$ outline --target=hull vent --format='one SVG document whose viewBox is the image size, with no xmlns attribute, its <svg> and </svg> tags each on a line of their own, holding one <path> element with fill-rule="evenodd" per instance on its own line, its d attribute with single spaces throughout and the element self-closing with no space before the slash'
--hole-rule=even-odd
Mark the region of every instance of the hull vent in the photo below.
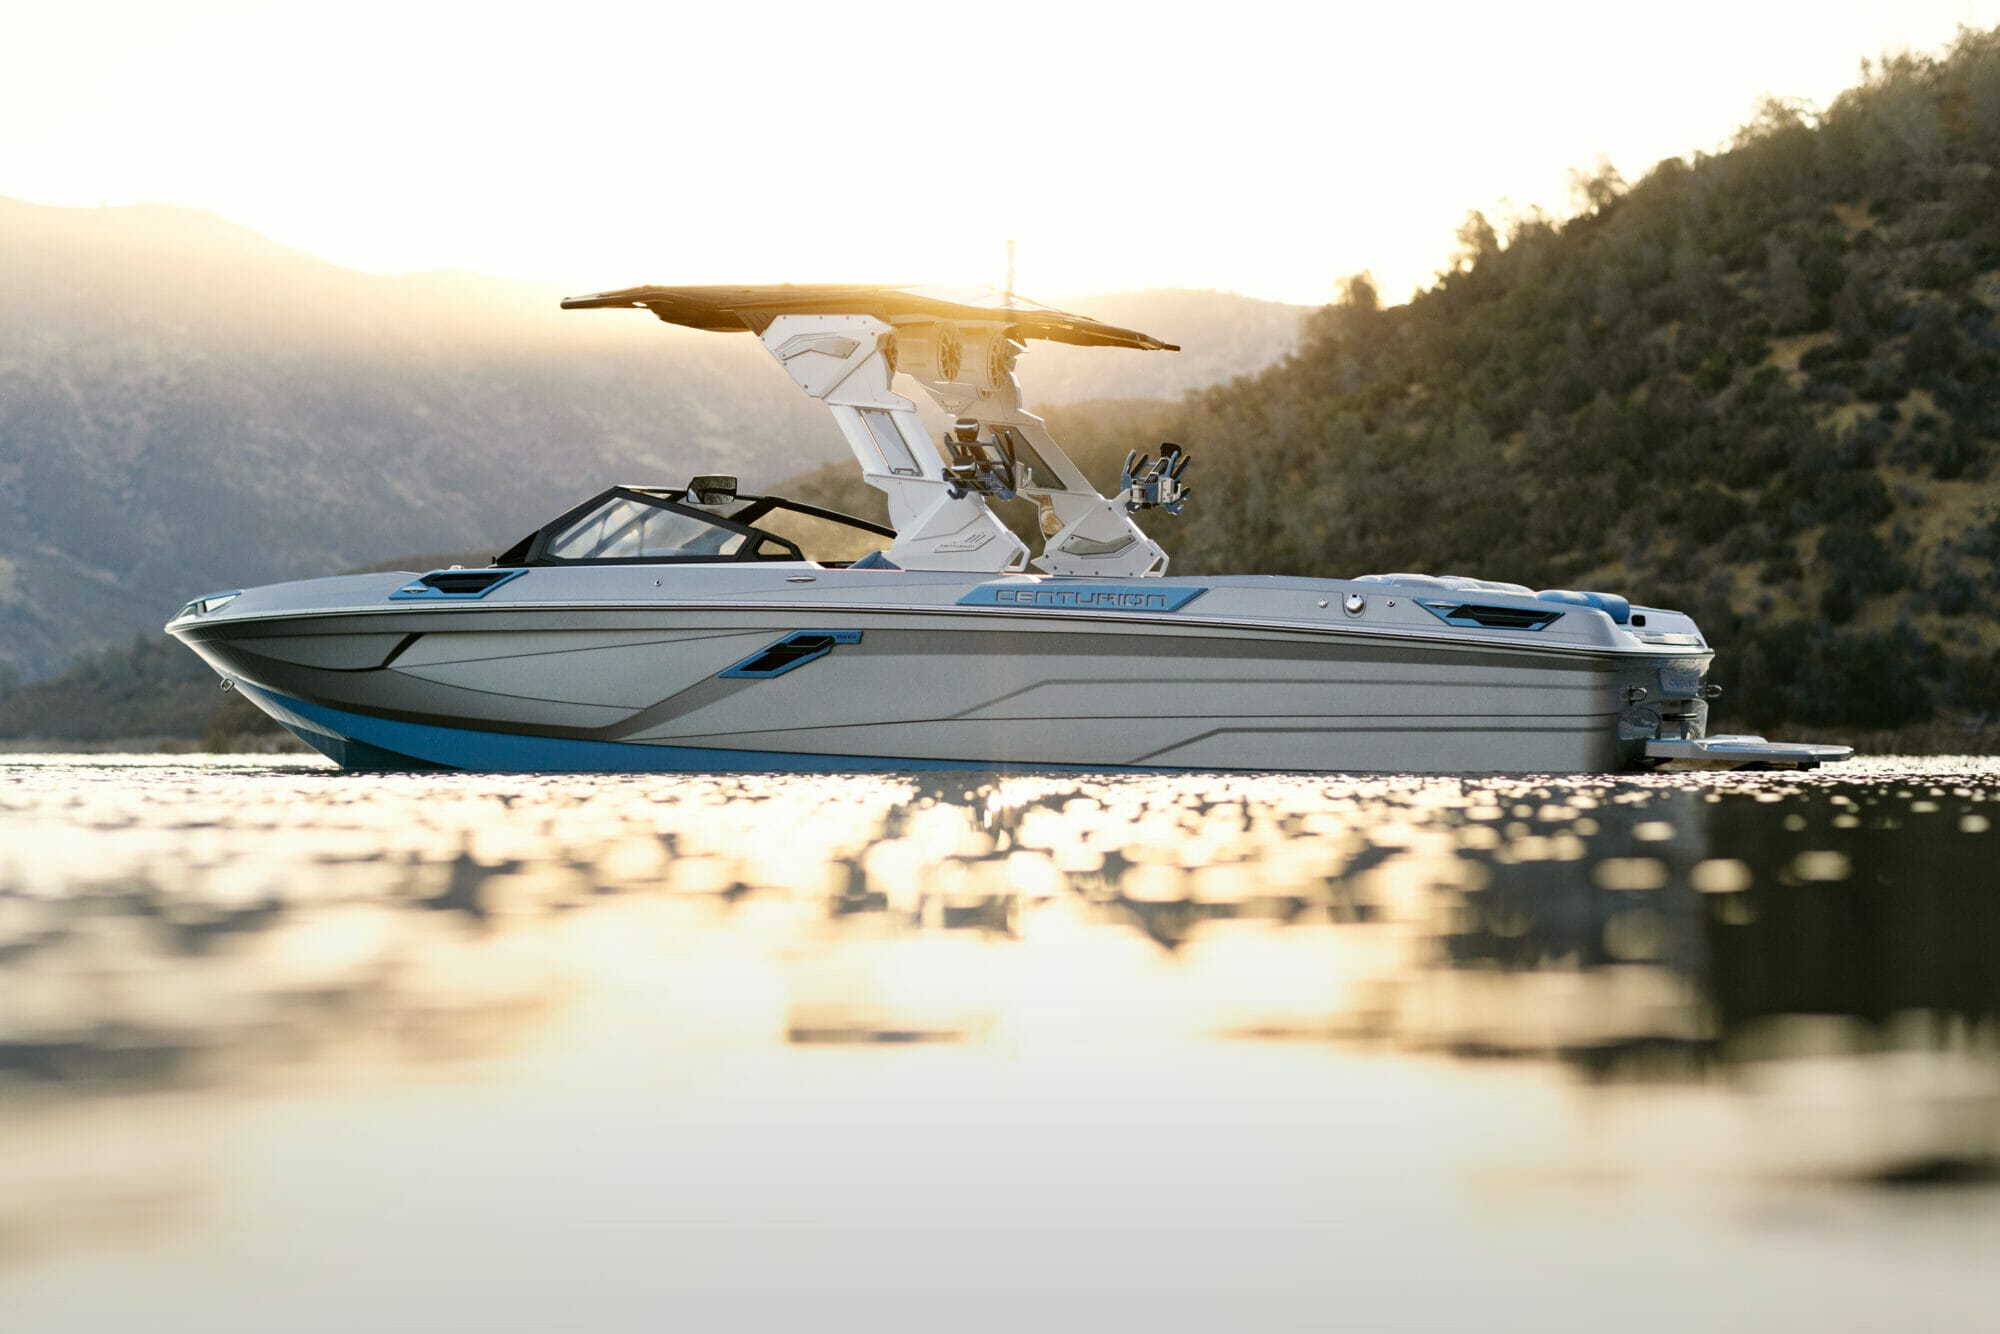
<svg viewBox="0 0 2000 1334">
<path fill-rule="evenodd" d="M 391 594 L 391 600 L 464 600 L 481 598 L 496 588 L 526 573 L 523 569 L 435 570 Z"/>
<path fill-rule="evenodd" d="M 796 631 L 721 673 L 723 678 L 769 678 L 782 675 L 830 653 L 836 645 L 858 643 L 863 632 L 856 630 Z"/>
<path fill-rule="evenodd" d="M 1565 613 L 1558 611 L 1511 607 L 1437 599 L 1418 599 L 1419 605 L 1448 623 L 1457 626 L 1495 629 L 1540 630 L 1560 619 Z"/>
</svg>

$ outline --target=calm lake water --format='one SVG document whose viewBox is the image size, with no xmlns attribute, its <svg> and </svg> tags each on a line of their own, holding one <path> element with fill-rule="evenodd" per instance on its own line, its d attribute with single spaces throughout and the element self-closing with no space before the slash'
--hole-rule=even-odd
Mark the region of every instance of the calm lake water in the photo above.
<svg viewBox="0 0 2000 1334">
<path fill-rule="evenodd" d="M 351 776 L 303 761 L 52 756 L 0 758 L 0 1330 L 1255 1329 L 1982 1329 L 2000 1322 L 2000 761 L 1864 761 L 1819 772 L 1567 779 L 1178 776 L 668 777 Z"/>
</svg>

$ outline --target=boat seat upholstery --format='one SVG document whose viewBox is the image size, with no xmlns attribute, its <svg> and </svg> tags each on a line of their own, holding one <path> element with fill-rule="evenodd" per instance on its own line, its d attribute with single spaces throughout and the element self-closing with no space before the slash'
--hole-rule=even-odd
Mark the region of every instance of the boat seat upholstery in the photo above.
<svg viewBox="0 0 2000 1334">
<path fill-rule="evenodd" d="M 1534 594 L 1538 600 L 1593 607 L 1606 613 L 1615 623 L 1623 625 L 1630 621 L 1631 605 L 1627 598 L 1620 595 L 1594 591 L 1544 590 Z"/>
</svg>

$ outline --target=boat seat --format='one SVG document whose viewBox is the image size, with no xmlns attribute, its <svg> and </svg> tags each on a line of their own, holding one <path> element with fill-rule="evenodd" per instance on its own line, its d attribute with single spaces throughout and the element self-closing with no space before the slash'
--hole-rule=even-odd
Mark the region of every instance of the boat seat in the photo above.
<svg viewBox="0 0 2000 1334">
<path fill-rule="evenodd" d="M 899 570 L 903 568 L 886 557 L 880 550 L 871 552 L 849 564 L 847 568 L 851 570 Z"/>
<path fill-rule="evenodd" d="M 1628 624 L 1631 613 L 1631 605 L 1628 599 L 1620 595 L 1592 591 L 1544 590 L 1534 594 L 1537 600 L 1593 607 L 1606 613 L 1617 624 Z"/>
</svg>

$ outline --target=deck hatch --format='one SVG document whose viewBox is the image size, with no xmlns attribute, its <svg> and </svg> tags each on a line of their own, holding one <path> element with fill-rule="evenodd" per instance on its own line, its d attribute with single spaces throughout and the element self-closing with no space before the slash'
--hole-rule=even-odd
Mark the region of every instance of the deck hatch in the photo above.
<svg viewBox="0 0 2000 1334">
<path fill-rule="evenodd" d="M 389 595 L 392 600 L 465 600 L 482 598 L 496 588 L 528 572 L 522 569 L 486 569 L 458 570 L 432 571 Z"/>
<path fill-rule="evenodd" d="M 782 675 L 832 652 L 835 646 L 858 643 L 863 636 L 860 630 L 802 630 L 794 632 L 720 673 L 722 678 L 755 678 L 766 679 Z"/>
<path fill-rule="evenodd" d="M 1418 603 L 1434 615 L 1452 625 L 1469 627 L 1532 630 L 1538 631 L 1560 619 L 1565 612 L 1464 602 L 1455 600 L 1419 598 Z"/>
</svg>

